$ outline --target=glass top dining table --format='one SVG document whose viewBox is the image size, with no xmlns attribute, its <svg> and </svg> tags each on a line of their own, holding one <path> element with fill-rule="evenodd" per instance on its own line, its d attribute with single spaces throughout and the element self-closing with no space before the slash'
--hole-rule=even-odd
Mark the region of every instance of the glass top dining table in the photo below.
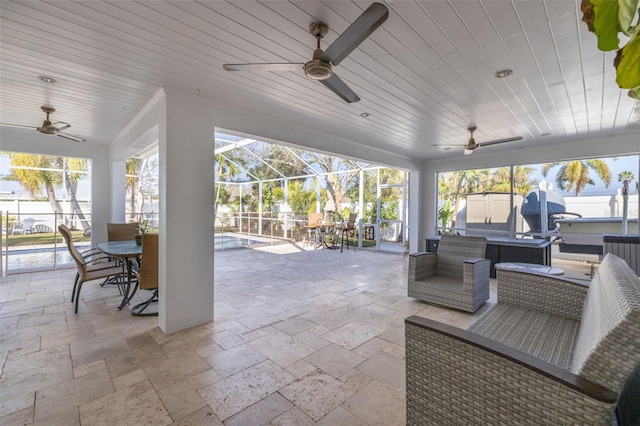
<svg viewBox="0 0 640 426">
<path fill-rule="evenodd" d="M 125 261 L 127 268 L 127 284 L 123 299 L 118 308 L 120 310 L 126 305 L 127 305 L 134 295 L 137 289 L 137 283 L 131 292 L 132 274 L 132 260 L 139 258 L 142 253 L 142 246 L 137 245 L 135 240 L 127 240 L 125 241 L 116 241 L 100 242 L 96 244 L 97 249 L 110 256 L 121 258 Z"/>
</svg>

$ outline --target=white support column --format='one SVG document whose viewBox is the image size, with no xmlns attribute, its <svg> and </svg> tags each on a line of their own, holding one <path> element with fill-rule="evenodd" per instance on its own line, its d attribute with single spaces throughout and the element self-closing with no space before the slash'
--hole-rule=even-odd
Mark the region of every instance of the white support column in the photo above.
<svg viewBox="0 0 640 426">
<path fill-rule="evenodd" d="M 259 199 L 258 204 L 258 235 L 262 235 L 263 231 L 263 225 L 262 227 L 263 217 L 263 182 L 261 181 L 259 182 L 258 191 L 258 195 Z"/>
<path fill-rule="evenodd" d="M 166 119 L 159 122 L 160 202 L 159 281 L 159 326 L 163 332 L 170 333 L 213 320 L 213 288 L 214 234 L 213 230 L 214 208 L 214 121 L 209 108 L 201 100 L 175 93 L 168 93 L 165 99 Z"/>
<path fill-rule="evenodd" d="M 94 155 L 92 159 L 92 164 L 91 189 L 92 193 L 91 214 L 91 232 L 92 246 L 98 242 L 107 240 L 107 223 L 112 220 L 111 216 L 113 211 L 111 207 L 113 200 L 107 196 L 100 196 L 100 194 L 113 194 L 114 183 L 111 176 L 112 172 L 109 152 L 106 146 L 96 148 L 100 151 Z M 124 190 L 124 181 L 121 188 Z M 121 200 L 124 202 L 124 193 Z"/>
<path fill-rule="evenodd" d="M 359 219 L 358 242 L 358 247 L 362 249 L 362 243 L 364 228 L 364 216 L 365 212 L 364 199 L 364 171 L 360 169 L 359 174 L 359 213 L 360 221 Z"/>
<path fill-rule="evenodd" d="M 126 160 L 111 160 L 111 180 L 112 184 L 111 191 L 111 207 L 110 222 L 115 222 L 120 223 L 128 221 L 126 217 Z"/>
</svg>

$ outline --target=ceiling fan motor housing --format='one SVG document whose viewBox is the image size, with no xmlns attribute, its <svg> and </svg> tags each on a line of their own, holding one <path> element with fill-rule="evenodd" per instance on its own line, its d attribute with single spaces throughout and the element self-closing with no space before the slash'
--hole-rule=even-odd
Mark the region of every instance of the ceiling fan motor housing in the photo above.
<svg viewBox="0 0 640 426">
<path fill-rule="evenodd" d="M 310 78 L 316 80 L 325 80 L 331 77 L 333 73 L 332 68 L 332 64 L 328 61 L 324 60 L 320 58 L 323 52 L 322 49 L 316 49 L 314 52 L 314 58 L 306 63 L 305 62 L 304 69 L 305 75 Z"/>
</svg>

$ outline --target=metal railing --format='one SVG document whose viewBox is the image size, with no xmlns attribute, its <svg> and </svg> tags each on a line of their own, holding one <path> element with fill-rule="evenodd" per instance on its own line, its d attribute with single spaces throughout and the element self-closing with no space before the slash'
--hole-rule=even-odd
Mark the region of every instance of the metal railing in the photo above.
<svg viewBox="0 0 640 426">
<path fill-rule="evenodd" d="M 2 219 L 0 226 L 2 230 L 0 272 L 0 276 L 5 276 L 12 273 L 53 270 L 73 266 L 73 261 L 58 230 L 58 225 L 65 223 L 72 231 L 74 243 L 79 249 L 89 248 L 91 244 L 91 214 L 85 214 L 81 217 L 75 214 L 63 213 L 40 213 L 1 211 Z M 134 221 L 147 223 L 147 230 L 153 232 L 158 226 L 158 213 L 136 213 Z"/>
<path fill-rule="evenodd" d="M 0 264 L 0 275 L 4 276 L 14 272 L 24 272 L 38 270 L 54 270 L 61 266 L 67 266 L 72 264 L 72 260 L 58 231 L 58 225 L 64 223 L 72 229 L 74 236 L 74 241 L 81 247 L 90 245 L 91 214 L 86 214 L 81 217 L 75 214 L 57 213 L 38 213 L 2 211 L 2 245 L 1 249 L 2 257 Z"/>
</svg>

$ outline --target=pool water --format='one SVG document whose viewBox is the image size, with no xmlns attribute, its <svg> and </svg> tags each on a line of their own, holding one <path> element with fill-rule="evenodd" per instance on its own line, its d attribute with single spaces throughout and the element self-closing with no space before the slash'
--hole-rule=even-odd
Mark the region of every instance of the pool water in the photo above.
<svg viewBox="0 0 640 426">
<path fill-rule="evenodd" d="M 245 248 L 249 246 L 249 244 L 253 245 L 264 244 L 264 242 L 259 241 L 251 240 L 244 238 L 232 236 L 220 236 L 216 235 L 214 238 L 214 250 L 223 250 L 237 248 Z"/>
<path fill-rule="evenodd" d="M 48 268 L 53 269 L 55 259 L 56 266 L 73 265 L 73 260 L 66 247 L 57 247 L 55 253 L 52 247 L 46 248 L 38 248 L 26 249 L 10 250 L 9 253 L 7 269 L 8 272 L 14 272 L 27 270 Z M 78 250 L 83 251 L 90 248 L 89 244 L 84 246 L 77 246 Z M 5 267 L 5 257 L 3 252 L 2 261 Z"/>
<path fill-rule="evenodd" d="M 13 273 L 31 270 L 53 269 L 55 263 L 56 267 L 67 266 L 73 266 L 74 262 L 66 247 L 57 247 L 54 254 L 53 247 L 38 248 L 10 250 L 7 265 L 3 250 L 2 263 L 3 268 L 7 266 L 6 273 Z M 247 248 L 249 244 L 254 245 L 265 244 L 262 241 L 252 240 L 240 237 L 223 235 L 223 236 L 216 235 L 214 238 L 214 250 L 222 250 L 242 248 Z M 77 246 L 79 251 L 90 249 L 89 245 Z"/>
</svg>

